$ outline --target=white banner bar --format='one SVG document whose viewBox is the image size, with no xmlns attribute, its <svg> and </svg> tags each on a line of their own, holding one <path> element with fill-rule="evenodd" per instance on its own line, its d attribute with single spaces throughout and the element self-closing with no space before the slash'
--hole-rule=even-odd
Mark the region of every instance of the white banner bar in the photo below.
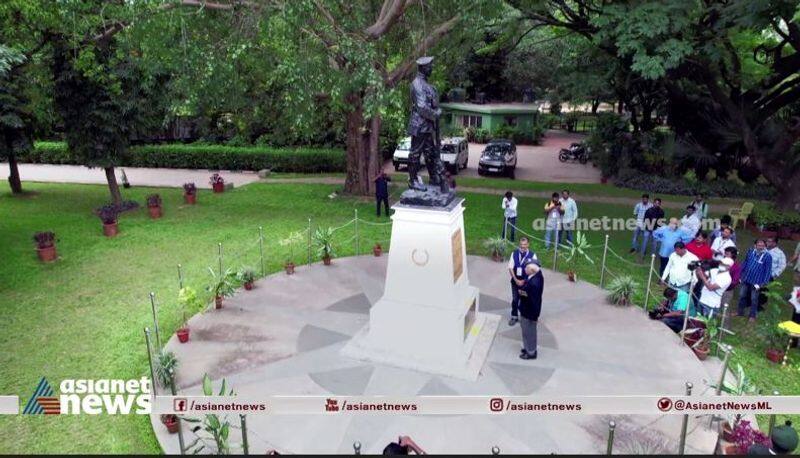
<svg viewBox="0 0 800 458">
<path fill-rule="evenodd" d="M 19 413 L 19 396 L 0 396 L 0 415 L 14 415 Z"/>
<path fill-rule="evenodd" d="M 613 415 L 636 414 L 640 415 L 745 413 L 756 414 L 800 414 L 800 396 L 741 397 L 695 396 L 606 396 L 540 397 L 444 396 L 400 397 L 378 396 L 271 396 L 259 398 L 239 397 L 173 396 L 157 396 L 153 405 L 153 411 L 160 414 L 169 413 L 188 415 L 200 415 L 210 413 L 229 413 L 279 415 L 478 415 L 486 414 L 575 415 L 609 414 Z"/>
</svg>

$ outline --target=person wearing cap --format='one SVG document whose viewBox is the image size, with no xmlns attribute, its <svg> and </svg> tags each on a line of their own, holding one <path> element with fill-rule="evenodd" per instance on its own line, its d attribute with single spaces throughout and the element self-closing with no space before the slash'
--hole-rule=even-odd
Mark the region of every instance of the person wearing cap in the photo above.
<svg viewBox="0 0 800 458">
<path fill-rule="evenodd" d="M 718 267 L 710 270 L 708 276 L 700 266 L 696 269 L 697 278 L 702 282 L 703 286 L 699 298 L 699 309 L 703 315 L 711 319 L 720 308 L 723 295 L 732 283 L 732 279 L 730 273 L 730 269 L 734 265 L 734 261 L 730 258 L 723 258 L 720 262 Z"/>
<path fill-rule="evenodd" d="M 421 190 L 427 189 L 418 182 L 418 174 L 421 156 L 425 154 L 425 163 L 428 171 L 430 184 L 438 186 L 442 192 L 448 192 L 448 185 L 444 178 L 444 168 L 439 155 L 439 149 L 438 122 L 442 112 L 439 106 L 438 94 L 433 86 L 427 81 L 432 72 L 432 57 L 422 57 L 417 60 L 418 72 L 410 87 L 411 113 L 407 131 L 411 139 L 411 147 L 408 160 L 409 188 Z"/>
<path fill-rule="evenodd" d="M 519 358 L 525 360 L 537 359 L 538 354 L 537 345 L 537 325 L 541 310 L 544 281 L 540 266 L 533 261 L 525 265 L 525 271 L 526 279 L 519 292 L 520 300 L 519 310 L 520 314 L 520 326 L 522 334 L 523 346 L 520 353 Z"/>
</svg>

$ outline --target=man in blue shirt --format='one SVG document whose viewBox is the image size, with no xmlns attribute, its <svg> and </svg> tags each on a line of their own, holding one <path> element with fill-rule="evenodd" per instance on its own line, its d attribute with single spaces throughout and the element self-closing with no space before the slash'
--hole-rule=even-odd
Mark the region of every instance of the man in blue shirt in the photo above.
<svg viewBox="0 0 800 458">
<path fill-rule="evenodd" d="M 659 274 L 662 275 L 668 263 L 670 255 L 674 252 L 675 243 L 679 242 L 687 243 L 693 239 L 693 236 L 678 228 L 678 219 L 673 217 L 670 220 L 668 225 L 659 228 L 653 232 L 653 239 L 660 243 L 659 251 L 660 263 L 660 269 Z"/>
<path fill-rule="evenodd" d="M 510 327 L 518 323 L 519 297 L 519 289 L 523 287 L 528 277 L 524 271 L 525 265 L 532 262 L 538 262 L 537 256 L 529 248 L 529 240 L 525 237 L 520 237 L 519 248 L 512 253 L 508 263 L 508 268 L 511 278 L 512 301 L 511 302 L 511 316 L 508 323 Z"/>
<path fill-rule="evenodd" d="M 649 202 L 649 194 L 643 194 L 641 202 L 637 203 L 634 208 L 633 214 L 636 218 L 636 227 L 634 230 L 631 246 L 630 253 L 636 252 L 638 247 L 637 243 L 639 235 L 643 235 L 645 232 L 644 220 L 645 214 L 653 205 Z"/>
<path fill-rule="evenodd" d="M 766 242 L 762 238 L 755 241 L 755 246 L 748 251 L 743 264 L 740 282 L 741 285 L 737 316 L 744 316 L 745 307 L 750 307 L 749 322 L 755 322 L 758 310 L 759 301 L 758 301 L 760 290 L 770 282 L 772 275 L 772 258 L 766 247 Z"/>
</svg>

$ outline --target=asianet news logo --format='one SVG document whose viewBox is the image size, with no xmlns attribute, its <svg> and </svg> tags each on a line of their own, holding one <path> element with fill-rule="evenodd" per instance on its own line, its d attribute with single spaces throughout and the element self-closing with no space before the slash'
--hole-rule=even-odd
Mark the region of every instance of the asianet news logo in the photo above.
<svg viewBox="0 0 800 458">
<path fill-rule="evenodd" d="M 150 395 L 152 386 L 151 381 L 145 377 L 138 379 L 123 380 L 119 379 L 66 379 L 60 383 L 58 397 L 48 382 L 43 376 L 33 394 L 29 399 L 23 411 L 24 414 L 85 414 L 92 415 L 107 414 L 111 415 L 150 414 L 152 409 L 152 403 Z"/>
</svg>

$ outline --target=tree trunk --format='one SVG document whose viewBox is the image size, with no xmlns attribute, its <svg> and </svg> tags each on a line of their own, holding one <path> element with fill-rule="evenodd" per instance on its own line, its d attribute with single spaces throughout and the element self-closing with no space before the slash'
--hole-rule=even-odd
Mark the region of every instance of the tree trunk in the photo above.
<svg viewBox="0 0 800 458">
<path fill-rule="evenodd" d="M 591 108 L 591 112 L 593 115 L 598 113 L 597 112 L 597 111 L 601 102 L 600 99 L 595 99 L 592 101 Z"/>
<path fill-rule="evenodd" d="M 10 173 L 8 179 L 10 186 L 12 194 L 18 194 L 22 193 L 22 188 L 20 176 L 18 168 L 18 164 L 14 153 L 9 149 L 8 160 Z"/>
<path fill-rule="evenodd" d="M 117 182 L 115 174 L 115 167 L 105 167 L 104 169 L 108 184 L 113 204 L 117 206 L 120 206 L 122 202 L 122 199 L 118 183 Z"/>
<path fill-rule="evenodd" d="M 377 115 L 364 119 L 363 93 L 351 92 L 345 96 L 345 100 L 350 109 L 346 114 L 346 161 L 347 175 L 344 189 L 345 193 L 357 195 L 370 195 L 374 190 L 374 184 L 373 179 L 382 166 L 378 153 L 381 118 Z"/>
</svg>

